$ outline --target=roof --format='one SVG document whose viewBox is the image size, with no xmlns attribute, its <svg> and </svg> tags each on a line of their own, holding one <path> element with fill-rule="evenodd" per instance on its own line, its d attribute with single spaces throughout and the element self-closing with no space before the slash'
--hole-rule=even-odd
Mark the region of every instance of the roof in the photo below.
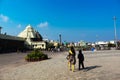
<svg viewBox="0 0 120 80">
<path fill-rule="evenodd" d="M 11 40 L 17 40 L 24 41 L 24 38 L 17 37 L 9 35 L 1 34 L 0 35 L 0 39 L 4 39 Z"/>
<path fill-rule="evenodd" d="M 30 38 L 32 42 L 33 41 L 43 41 L 39 38 Z"/>
</svg>

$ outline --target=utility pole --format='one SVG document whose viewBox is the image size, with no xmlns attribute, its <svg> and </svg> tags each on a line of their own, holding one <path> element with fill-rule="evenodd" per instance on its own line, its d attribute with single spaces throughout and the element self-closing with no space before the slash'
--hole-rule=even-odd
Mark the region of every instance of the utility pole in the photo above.
<svg viewBox="0 0 120 80">
<path fill-rule="evenodd" d="M 98 46 L 98 41 L 99 43 L 98 39 L 98 35 L 96 35 L 96 42 Z"/>
<path fill-rule="evenodd" d="M 114 23 L 114 30 L 115 40 L 116 50 L 118 46 L 117 43 L 117 38 L 116 25 L 116 16 L 113 17 Z"/>
<path fill-rule="evenodd" d="M 61 45 L 62 45 L 61 40 L 61 34 L 59 34 L 60 44 Z"/>
<path fill-rule="evenodd" d="M 2 27 L 0 25 L 0 33 L 1 35 L 1 31 Z"/>
</svg>

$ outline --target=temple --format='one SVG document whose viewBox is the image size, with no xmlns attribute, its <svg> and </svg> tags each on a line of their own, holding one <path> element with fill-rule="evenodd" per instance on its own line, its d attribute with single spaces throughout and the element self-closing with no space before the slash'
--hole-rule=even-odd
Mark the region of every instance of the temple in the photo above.
<svg viewBox="0 0 120 80">
<path fill-rule="evenodd" d="M 30 24 L 24 29 L 26 30 L 24 30 L 17 36 L 25 39 L 25 44 L 28 48 L 33 49 L 37 49 L 35 48 L 40 49 L 46 49 L 46 43 L 47 42 L 43 41 L 43 39 L 40 33 L 34 29 L 33 28 Z"/>
<path fill-rule="evenodd" d="M 22 52 L 28 49 L 46 49 L 46 43 L 47 42 L 43 41 L 43 39 L 40 33 L 34 29 L 33 29 L 31 25 L 29 25 L 24 29 L 26 30 L 24 30 L 17 36 L 8 35 L 6 34 L 7 33 L 3 34 L 1 32 L 2 27 L 0 27 L 0 53 L 8 52 L 12 52 L 21 51 Z"/>
</svg>

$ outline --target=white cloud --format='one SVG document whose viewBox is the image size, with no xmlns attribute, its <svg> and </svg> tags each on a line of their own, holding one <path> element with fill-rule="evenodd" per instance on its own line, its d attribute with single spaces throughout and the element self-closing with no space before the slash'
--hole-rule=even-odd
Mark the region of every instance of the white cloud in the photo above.
<svg viewBox="0 0 120 80">
<path fill-rule="evenodd" d="M 48 26 L 48 22 L 45 22 L 38 24 L 37 27 L 43 28 Z"/>
<path fill-rule="evenodd" d="M 21 28 L 22 27 L 20 23 L 19 25 L 18 23 L 17 28 Z"/>
<path fill-rule="evenodd" d="M 0 14 L 0 19 L 5 22 L 8 22 L 9 18 L 6 16 L 2 14 Z"/>
</svg>

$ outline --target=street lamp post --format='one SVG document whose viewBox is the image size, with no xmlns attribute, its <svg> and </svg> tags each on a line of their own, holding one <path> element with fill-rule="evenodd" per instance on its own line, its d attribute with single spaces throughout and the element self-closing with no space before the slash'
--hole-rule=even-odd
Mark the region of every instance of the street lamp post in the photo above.
<svg viewBox="0 0 120 80">
<path fill-rule="evenodd" d="M 116 50 L 118 46 L 117 43 L 117 37 L 116 26 L 116 17 L 115 16 L 113 17 L 114 21 L 114 30 L 115 40 Z"/>
<path fill-rule="evenodd" d="M 59 34 L 60 44 L 61 46 L 61 34 Z"/>
<path fill-rule="evenodd" d="M 1 35 L 1 31 L 2 27 L 0 25 L 0 33 Z"/>
</svg>

